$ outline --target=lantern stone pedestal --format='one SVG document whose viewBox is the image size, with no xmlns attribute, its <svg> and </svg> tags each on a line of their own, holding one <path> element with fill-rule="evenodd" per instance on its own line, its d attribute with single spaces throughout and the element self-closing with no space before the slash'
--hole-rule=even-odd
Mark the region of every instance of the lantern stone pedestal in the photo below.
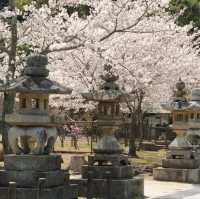
<svg viewBox="0 0 200 199">
<path fill-rule="evenodd" d="M 121 199 L 131 199 L 135 196 L 144 196 L 144 181 L 143 177 L 139 176 L 134 176 L 133 168 L 128 162 L 128 158 L 126 155 L 118 154 L 95 154 L 88 157 L 89 161 L 88 164 L 82 167 L 82 179 L 75 179 L 71 180 L 71 184 L 78 184 L 79 188 L 79 196 L 84 197 L 98 198 Z"/>
<path fill-rule="evenodd" d="M 16 199 L 65 199 L 69 199 L 76 198 L 78 193 L 78 189 L 77 185 L 69 184 L 68 173 L 67 171 L 61 170 L 61 164 L 62 160 L 60 155 L 23 155 L 25 156 L 18 155 L 6 155 L 4 160 L 5 164 L 5 170 L 0 170 L 0 189 L 1 199 L 12 199 L 8 197 L 9 187 L 9 182 L 16 182 Z M 41 178 L 42 180 L 40 184 Z"/>
</svg>

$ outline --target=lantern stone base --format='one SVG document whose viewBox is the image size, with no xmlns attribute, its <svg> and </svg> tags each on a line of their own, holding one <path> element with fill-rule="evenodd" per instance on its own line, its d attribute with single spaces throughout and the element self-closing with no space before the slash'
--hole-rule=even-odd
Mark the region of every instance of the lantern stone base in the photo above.
<svg viewBox="0 0 200 199">
<path fill-rule="evenodd" d="M 162 161 L 162 167 L 165 168 L 169 168 L 184 169 L 195 169 L 199 168 L 200 164 L 200 160 L 194 159 L 165 159 L 163 160 Z"/>
<path fill-rule="evenodd" d="M 120 199 L 131 199 L 135 197 L 133 196 L 144 196 L 144 181 L 143 177 L 133 177 L 135 178 L 125 179 L 111 179 L 109 182 L 105 179 L 92 179 L 90 183 L 88 185 L 88 179 L 74 179 L 70 181 L 73 184 L 78 184 L 79 190 L 79 194 L 78 192 L 79 197 L 87 197 L 88 195 L 92 198 L 99 198 Z"/>
<path fill-rule="evenodd" d="M 0 170 L 0 199 L 13 199 L 8 197 L 8 193 L 9 187 L 10 182 L 16 182 L 16 199 L 70 199 L 77 198 L 78 188 L 76 185 L 69 184 L 68 173 L 67 171 L 61 170 L 61 166 L 62 160 L 61 156 L 57 155 L 5 155 L 4 162 L 5 160 L 5 170 Z M 38 198 L 38 194 L 40 195 Z M 43 179 L 43 181 L 40 180 Z"/>
<path fill-rule="evenodd" d="M 72 183 L 78 184 L 79 190 L 79 197 L 96 198 L 123 199 L 131 199 L 138 195 L 143 196 L 144 194 L 144 181 L 143 177 L 134 176 L 134 172 L 133 167 L 129 164 L 128 157 L 122 154 L 102 154 L 97 153 L 93 155 L 89 155 L 88 160 L 88 165 L 84 165 L 82 168 L 82 177 L 78 179 L 71 180 L 71 184 Z"/>
<path fill-rule="evenodd" d="M 39 199 L 73 199 L 77 198 L 78 192 L 77 185 L 64 185 L 66 186 L 61 186 L 49 188 L 43 188 L 40 194 Z M 16 188 L 16 199 L 38 199 L 38 189 L 36 188 Z M 9 188 L 7 187 L 0 187 L 0 199 L 10 199 L 8 192 L 9 192 Z"/>
<path fill-rule="evenodd" d="M 102 179 L 106 178 L 107 176 L 107 172 L 111 173 L 110 174 L 110 177 L 116 179 L 132 178 L 133 176 L 133 167 L 131 165 L 128 165 L 124 166 L 114 166 L 116 167 L 108 166 L 83 166 L 82 169 L 82 176 L 83 178 L 87 178 L 88 177 L 88 173 L 89 171 L 93 173 L 93 178 Z"/>
<path fill-rule="evenodd" d="M 88 163 L 90 166 L 95 164 L 96 163 L 102 164 L 106 162 L 108 162 L 113 165 L 118 165 L 118 166 L 123 164 L 124 165 L 128 165 L 128 159 L 127 155 L 119 154 L 95 154 L 93 155 L 89 155 L 88 158 Z"/>
<path fill-rule="evenodd" d="M 21 187 L 28 188 L 32 188 L 37 187 L 39 178 L 45 178 L 46 180 L 43 185 L 43 187 L 52 187 L 64 185 L 66 177 L 66 173 L 64 171 L 60 170 L 50 171 L 46 172 L 28 171 L 12 171 L 0 170 L 0 186 L 8 186 L 9 184 L 9 182 L 16 182 L 17 185 Z"/>
<path fill-rule="evenodd" d="M 180 159 L 190 159 L 190 161 L 192 157 L 193 159 L 194 154 L 192 150 L 193 149 L 171 149 L 167 154 L 168 159 L 177 159 L 175 158 Z"/>
<path fill-rule="evenodd" d="M 193 183 L 200 183 L 200 169 L 187 169 L 169 168 L 155 168 L 153 171 L 153 176 L 155 180 L 166 181 L 182 182 Z"/>
<path fill-rule="evenodd" d="M 20 171 L 46 171 L 59 170 L 61 167 L 62 159 L 60 155 L 16 155 L 12 154 L 10 155 L 6 155 L 4 156 L 4 160 L 5 170 Z"/>
</svg>

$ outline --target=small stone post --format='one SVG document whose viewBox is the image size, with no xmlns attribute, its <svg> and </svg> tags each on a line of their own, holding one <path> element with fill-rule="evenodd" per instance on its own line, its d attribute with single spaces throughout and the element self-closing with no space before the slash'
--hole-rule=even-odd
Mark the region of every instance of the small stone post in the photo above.
<svg viewBox="0 0 200 199">
<path fill-rule="evenodd" d="M 88 173 L 87 187 L 87 199 L 92 199 L 92 183 L 93 173 L 94 172 L 90 171 Z"/>
<path fill-rule="evenodd" d="M 16 182 L 9 182 L 8 196 L 8 199 L 16 199 Z"/>
<path fill-rule="evenodd" d="M 112 172 L 108 171 L 106 173 L 106 180 L 107 178 L 106 185 L 107 189 L 106 193 L 106 197 L 104 198 L 109 199 L 111 199 L 111 173 Z"/>
<path fill-rule="evenodd" d="M 70 179 L 70 175 L 69 171 L 66 171 L 65 174 L 66 176 L 65 181 L 68 186 L 69 184 Z"/>
<path fill-rule="evenodd" d="M 38 188 L 37 195 L 37 199 L 42 199 L 42 190 L 43 186 L 46 181 L 46 178 L 39 178 L 38 183 Z"/>
</svg>

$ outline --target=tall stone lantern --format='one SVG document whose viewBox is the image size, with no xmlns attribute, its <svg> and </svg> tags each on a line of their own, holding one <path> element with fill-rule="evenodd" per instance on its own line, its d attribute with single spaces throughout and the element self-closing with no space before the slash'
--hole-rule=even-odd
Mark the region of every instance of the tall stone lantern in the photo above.
<svg viewBox="0 0 200 199">
<path fill-rule="evenodd" d="M 102 133 L 102 137 L 94 149 L 94 152 L 97 153 L 102 154 L 100 153 L 109 154 L 118 154 L 122 153 L 123 150 L 120 145 L 115 136 L 115 133 L 122 123 L 122 118 L 120 112 L 120 104 L 122 101 L 123 103 L 127 96 L 127 94 L 123 93 L 116 82 L 117 81 L 119 77 L 111 72 L 113 66 L 107 65 L 105 67 L 105 74 L 101 76 L 101 78 L 104 82 L 100 85 L 100 89 L 99 90 L 84 94 L 83 95 L 86 99 L 92 101 L 97 102 L 97 124 L 100 129 Z"/>
<path fill-rule="evenodd" d="M 176 137 L 173 141 L 169 146 L 169 152 L 168 157 L 191 158 L 192 154 L 192 146 L 191 144 L 186 137 L 188 125 L 188 113 L 187 109 L 189 104 L 186 98 L 186 95 L 185 84 L 180 78 L 176 85 L 176 90 L 174 94 L 174 99 L 169 108 L 172 113 L 172 118 L 173 122 L 172 127 L 175 133 L 176 133 Z"/>
<path fill-rule="evenodd" d="M 117 199 L 130 199 L 137 195 L 143 195 L 143 178 L 139 177 L 134 177 L 133 167 L 129 163 L 127 155 L 123 154 L 123 150 L 115 136 L 115 132 L 123 125 L 123 121 L 120 112 L 120 103 L 127 100 L 128 95 L 121 90 L 116 82 L 119 77 L 112 72 L 112 66 L 108 65 L 104 65 L 105 73 L 101 77 L 102 81 L 103 81 L 98 90 L 88 93 L 82 94 L 85 99 L 97 102 L 97 125 L 100 130 L 102 137 L 98 142 L 94 150 L 94 154 L 88 156 L 88 165 L 84 165 L 82 168 L 82 178 L 80 179 L 72 180 L 72 182 L 79 185 L 79 196 L 84 197 L 104 198 Z M 87 185 L 87 189 L 85 186 L 87 181 L 92 182 Z"/>
<path fill-rule="evenodd" d="M 169 146 L 169 151 L 166 159 L 163 159 L 162 163 L 162 167 L 154 169 L 153 173 L 154 179 L 158 180 L 175 181 L 195 183 L 199 183 L 200 181 L 199 171 L 200 163 L 199 152 L 195 148 L 191 140 L 193 137 L 197 143 L 199 148 L 200 127 L 199 123 L 200 117 L 200 89 L 196 88 L 192 89 L 190 98 L 186 100 L 185 82 L 181 81 L 180 79 L 176 85 L 176 89 L 174 98 L 172 103 L 169 104 L 166 108 L 171 111 L 173 120 L 172 127 L 175 133 L 176 133 L 176 137 Z"/>
<path fill-rule="evenodd" d="M 6 92 L 11 92 L 16 93 L 18 103 L 15 107 L 15 112 L 6 116 L 6 122 L 13 126 L 9 129 L 8 134 L 9 145 L 11 148 L 13 153 L 18 154 L 48 154 L 52 151 L 55 141 L 57 137 L 57 133 L 56 126 L 62 125 L 59 121 L 55 121 L 55 118 L 49 115 L 49 94 L 71 94 L 71 89 L 63 87 L 57 83 L 47 79 L 49 72 L 46 68 L 48 62 L 47 57 L 40 55 L 36 55 L 28 58 L 26 67 L 22 76 L 12 82 L 6 90 Z M 0 90 L 4 92 L 4 88 Z"/>
<path fill-rule="evenodd" d="M 49 94 L 70 94 L 72 90 L 64 87 L 57 83 L 48 79 L 49 72 L 46 67 L 48 63 L 47 57 L 42 55 L 35 55 L 28 57 L 25 69 L 24 70 L 23 75 L 16 79 L 5 89 L 5 87 L 0 88 L 2 92 L 16 93 L 16 99 L 15 110 L 13 113 L 6 115 L 6 121 L 11 127 L 8 131 L 8 143 L 13 153 L 4 156 L 5 169 L 0 171 L 0 193 L 1 197 L 4 189 L 5 199 L 9 197 L 5 191 L 8 187 L 10 182 L 15 183 L 16 190 L 14 190 L 17 199 L 35 199 L 39 197 L 45 199 L 64 199 L 66 174 L 66 171 L 61 170 L 61 166 L 62 160 L 60 155 L 51 154 L 57 137 L 57 126 L 62 125 L 62 121 L 58 118 L 49 115 Z M 43 190 L 40 190 L 40 179 L 43 179 Z"/>
</svg>

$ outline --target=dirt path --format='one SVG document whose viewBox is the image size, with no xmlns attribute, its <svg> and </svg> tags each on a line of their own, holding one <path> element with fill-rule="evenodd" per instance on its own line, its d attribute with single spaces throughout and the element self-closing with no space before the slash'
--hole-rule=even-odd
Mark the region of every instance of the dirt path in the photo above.
<svg viewBox="0 0 200 199">
<path fill-rule="evenodd" d="M 150 199 L 200 199 L 200 185 L 188 184 L 183 183 L 167 182 L 154 181 L 152 178 L 148 177 L 146 178 L 145 179 L 145 196 L 149 197 L 147 198 Z"/>
</svg>

